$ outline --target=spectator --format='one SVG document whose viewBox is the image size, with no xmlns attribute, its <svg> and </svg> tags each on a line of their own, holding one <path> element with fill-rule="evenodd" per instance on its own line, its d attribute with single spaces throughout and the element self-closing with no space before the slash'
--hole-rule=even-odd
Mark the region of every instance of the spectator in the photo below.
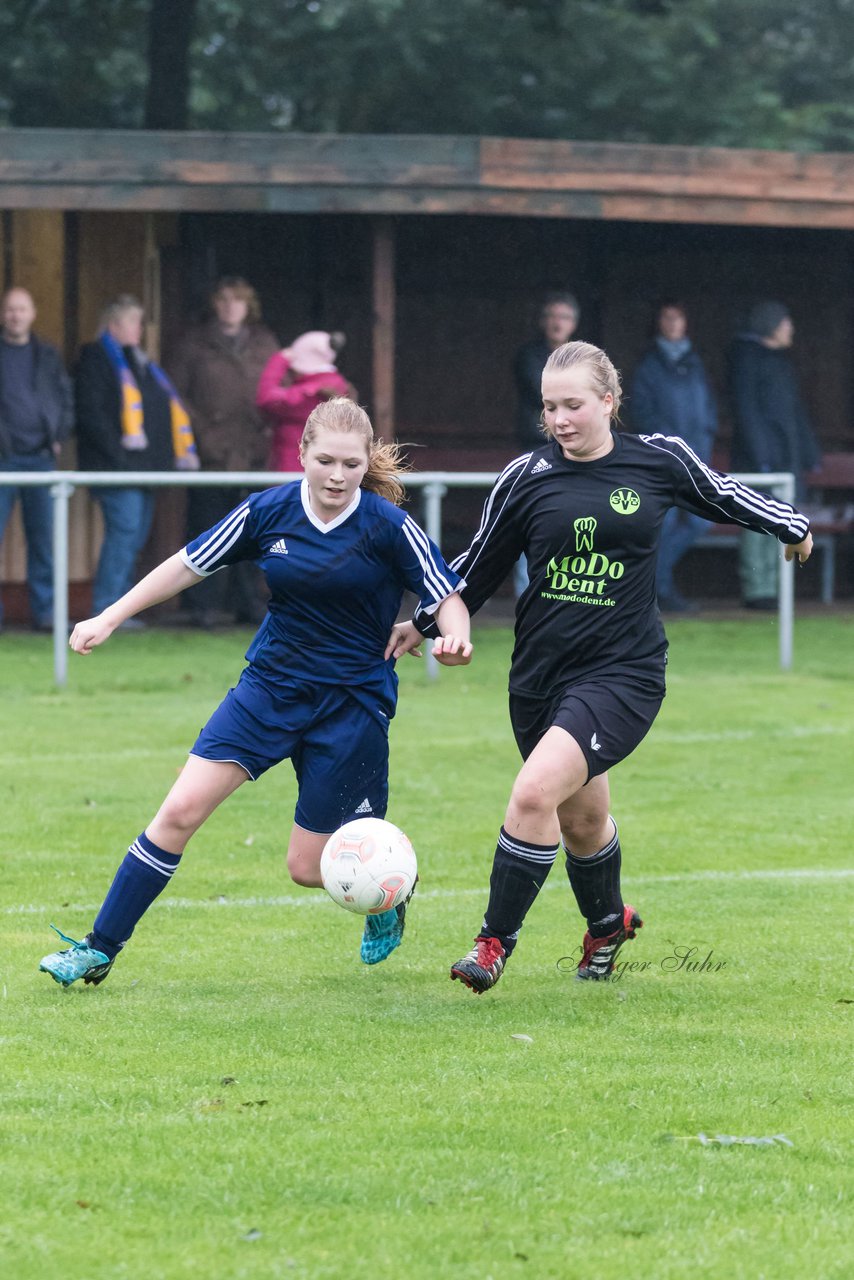
<svg viewBox="0 0 854 1280">
<path fill-rule="evenodd" d="M 345 397 L 357 401 L 356 389 L 336 370 L 336 359 L 345 342 L 344 334 L 310 331 L 300 335 L 289 347 L 272 355 L 262 373 L 258 387 L 256 403 L 274 428 L 268 465 L 272 472 L 289 472 L 301 470 L 299 444 L 309 414 L 321 403 L 335 397 Z"/>
<path fill-rule="evenodd" d="M 76 408 L 80 466 L 82 470 L 126 472 L 198 469 L 198 457 L 188 414 L 171 381 L 142 348 L 143 306 L 132 295 L 122 295 L 105 308 L 97 340 L 82 347 L 75 377 Z M 127 592 L 133 580 L 136 562 L 150 532 L 155 506 L 155 492 L 151 487 L 137 486 L 96 487 L 92 494 L 101 507 L 104 523 L 104 536 L 94 580 L 93 609 L 98 614 Z M 131 618 L 122 625 L 136 630 L 145 624 Z"/>
<path fill-rule="evenodd" d="M 820 464 L 820 454 L 799 390 L 790 353 L 795 331 L 789 309 L 779 301 L 768 300 L 757 303 L 750 314 L 746 331 L 738 335 L 731 346 L 729 373 L 734 422 L 732 457 L 732 470 L 752 472 L 792 472 L 797 482 L 796 498 L 803 496 L 803 475 Z M 769 610 L 777 608 L 778 554 L 774 540 L 745 531 L 740 542 L 740 572 L 743 604 L 750 609 Z"/>
<path fill-rule="evenodd" d="M 545 438 L 542 429 L 542 402 L 541 379 L 546 362 L 553 351 L 571 339 L 577 328 L 580 316 L 579 305 L 573 293 L 557 292 L 546 295 L 539 311 L 539 335 L 518 349 L 514 363 L 514 373 L 517 392 L 517 412 L 516 423 L 518 444 L 525 450 L 541 447 Z"/>
<path fill-rule="evenodd" d="M 517 440 L 524 452 L 541 447 L 545 438 L 542 429 L 542 397 L 541 382 L 543 369 L 552 352 L 571 339 L 577 328 L 580 316 L 579 304 L 574 295 L 568 292 L 554 292 L 546 295 L 539 310 L 539 335 L 518 349 L 514 363 L 514 372 L 517 394 L 516 428 Z M 515 594 L 517 599 L 528 586 L 527 560 L 523 554 L 514 566 L 513 577 Z"/>
<path fill-rule="evenodd" d="M 192 415 L 202 470 L 251 471 L 264 468 L 268 445 L 264 423 L 255 406 L 255 392 L 261 372 L 279 345 L 271 331 L 262 323 L 260 304 L 254 288 L 240 276 L 225 276 L 216 283 L 209 299 L 211 317 L 199 328 L 189 334 L 169 366 L 176 384 Z M 265 613 L 262 601 L 263 581 L 255 565 L 244 563 L 205 580 L 186 600 L 196 624 L 206 628 L 214 625 L 226 599 L 236 622 L 258 623 Z M 188 494 L 187 527 L 188 540 L 214 525 L 246 496 L 238 487 L 191 487 Z"/>
<path fill-rule="evenodd" d="M 658 307 L 654 341 L 639 363 L 633 378 L 630 401 L 632 422 L 639 433 L 681 437 L 703 462 L 710 461 L 717 424 L 716 404 L 704 366 L 687 333 L 687 315 L 681 303 L 667 300 Z M 693 611 L 697 606 L 683 597 L 675 587 L 674 572 L 677 564 L 700 536 L 707 522 L 703 517 L 672 506 L 665 518 L 662 530 L 656 578 L 656 589 L 659 607 L 664 611 L 677 612 Z"/>
<path fill-rule="evenodd" d="M 37 312 L 32 297 L 26 289 L 15 287 L 4 292 L 0 314 L 0 471 L 52 471 L 73 423 L 73 400 L 71 383 L 58 352 L 32 332 Z M 21 502 L 27 553 L 27 579 L 32 624 L 35 631 L 51 630 L 53 606 L 52 501 L 48 487 L 0 486 L 0 541 L 17 499 Z M 2 624 L 2 601 L 0 597 L 0 628 Z"/>
</svg>

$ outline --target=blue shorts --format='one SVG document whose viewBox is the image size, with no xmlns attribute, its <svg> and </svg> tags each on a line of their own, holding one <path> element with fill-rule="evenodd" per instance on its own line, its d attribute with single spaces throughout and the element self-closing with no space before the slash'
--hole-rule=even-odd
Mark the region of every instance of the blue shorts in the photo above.
<svg viewBox="0 0 854 1280">
<path fill-rule="evenodd" d="M 298 797 L 294 819 L 299 826 L 317 833 L 331 833 L 356 814 L 384 818 L 388 799 L 388 723 L 380 710 L 370 711 L 345 687 L 286 681 L 272 687 L 247 668 L 203 728 L 189 753 L 207 760 L 238 763 L 253 781 L 286 758 L 291 758 L 298 782 Z"/>
</svg>

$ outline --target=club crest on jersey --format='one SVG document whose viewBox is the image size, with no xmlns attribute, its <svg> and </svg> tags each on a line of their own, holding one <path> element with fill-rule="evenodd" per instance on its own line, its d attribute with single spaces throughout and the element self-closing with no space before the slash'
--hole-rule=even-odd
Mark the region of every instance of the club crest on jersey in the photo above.
<svg viewBox="0 0 854 1280">
<path fill-rule="evenodd" d="M 613 491 L 609 498 L 610 506 L 616 513 L 628 515 L 633 514 L 638 510 L 640 503 L 640 497 L 632 488 L 622 487 Z"/>
<path fill-rule="evenodd" d="M 574 522 L 574 528 L 576 536 L 576 552 L 593 551 L 593 536 L 598 522 L 593 516 L 576 518 Z"/>
</svg>

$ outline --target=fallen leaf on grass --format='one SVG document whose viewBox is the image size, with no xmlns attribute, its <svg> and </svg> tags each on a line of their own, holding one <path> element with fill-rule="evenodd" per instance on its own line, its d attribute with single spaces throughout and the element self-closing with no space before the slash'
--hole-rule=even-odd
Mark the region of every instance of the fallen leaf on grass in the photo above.
<svg viewBox="0 0 854 1280">
<path fill-rule="evenodd" d="M 268 1104 L 268 1099 L 262 1099 L 253 1101 L 252 1100 L 246 1101 L 240 1104 L 244 1108 L 256 1106 L 260 1107 Z"/>
<path fill-rule="evenodd" d="M 238 1082 L 235 1077 L 229 1076 L 224 1076 L 221 1080 L 221 1084 L 225 1086 L 236 1084 Z"/>
<path fill-rule="evenodd" d="M 511 1033 L 510 1038 L 518 1042 L 529 1043 L 533 1043 L 533 1038 L 529 1035 L 522 1033 Z"/>
<path fill-rule="evenodd" d="M 259 1230 L 253 1228 L 243 1235 L 242 1239 L 246 1241 L 253 1241 L 262 1238 L 263 1233 Z"/>
</svg>

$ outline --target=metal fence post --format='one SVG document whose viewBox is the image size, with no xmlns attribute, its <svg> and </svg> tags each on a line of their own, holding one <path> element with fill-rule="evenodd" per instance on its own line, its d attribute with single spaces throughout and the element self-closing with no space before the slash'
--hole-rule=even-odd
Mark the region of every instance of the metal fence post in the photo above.
<svg viewBox="0 0 854 1280">
<path fill-rule="evenodd" d="M 447 492 L 447 486 L 440 483 L 428 483 L 423 486 L 424 500 L 425 530 L 428 535 L 437 546 L 441 547 L 442 519 L 442 501 Z M 428 647 L 426 654 L 426 671 L 430 679 L 437 679 L 439 666 L 432 654 L 431 647 Z M 428 645 L 432 647 L 432 641 L 427 641 Z"/>
<path fill-rule="evenodd" d="M 54 677 L 57 687 L 64 687 L 67 682 L 68 630 L 69 610 L 69 584 L 68 580 L 69 562 L 68 552 L 69 532 L 69 500 L 74 491 L 74 486 L 63 480 L 51 486 L 50 492 L 53 500 L 53 580 L 54 601 L 53 624 Z"/>
<path fill-rule="evenodd" d="M 779 617 L 779 658 L 780 668 L 785 671 L 791 670 L 793 663 L 794 579 L 795 561 L 787 561 L 781 546 L 778 599 Z M 781 479 L 778 488 L 780 498 L 794 506 L 795 484 L 794 476 L 788 475 Z"/>
</svg>

